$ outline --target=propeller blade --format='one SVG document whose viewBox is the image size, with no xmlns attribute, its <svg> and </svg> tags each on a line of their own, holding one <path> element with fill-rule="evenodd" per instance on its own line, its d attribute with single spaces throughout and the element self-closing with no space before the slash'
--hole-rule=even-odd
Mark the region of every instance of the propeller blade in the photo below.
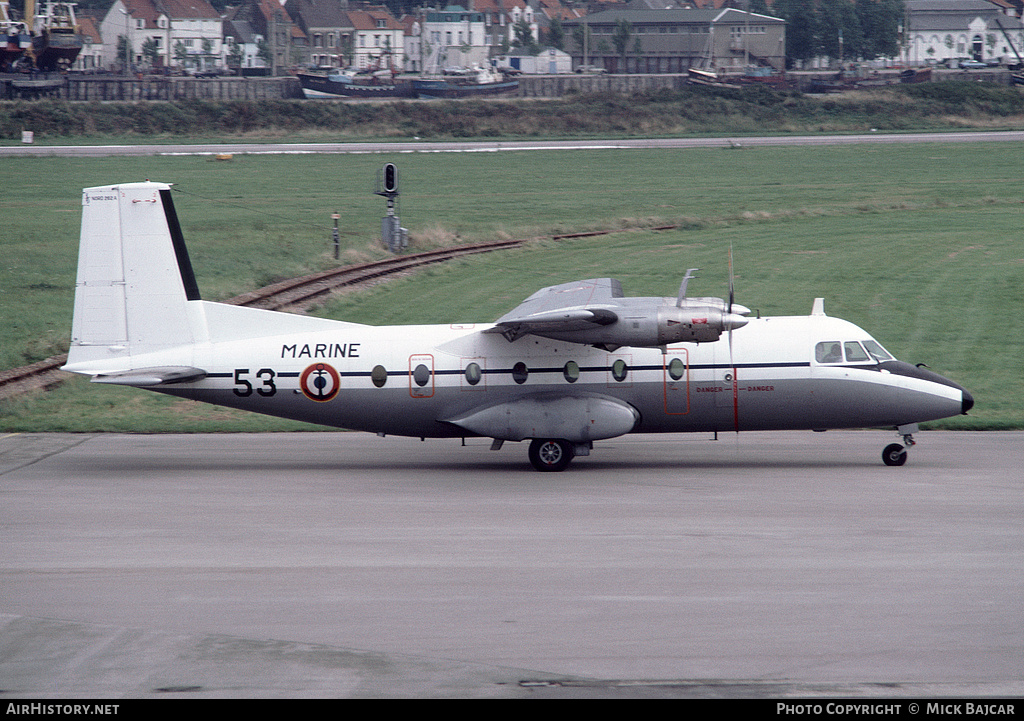
<svg viewBox="0 0 1024 721">
<path fill-rule="evenodd" d="M 730 323 L 728 326 L 728 341 L 733 390 L 734 427 L 736 433 L 739 433 L 738 388 L 737 368 L 734 360 L 733 341 L 733 334 L 734 324 Z M 730 244 L 728 260 L 729 274 L 729 289 L 728 306 L 727 311 L 730 316 L 733 314 L 734 300 L 734 286 L 733 253 L 732 245 Z"/>
<path fill-rule="evenodd" d="M 733 260 L 733 255 L 732 246 L 730 245 L 728 260 L 729 274 L 729 287 L 728 310 L 730 314 L 733 312 L 734 296 L 734 283 Z"/>
</svg>

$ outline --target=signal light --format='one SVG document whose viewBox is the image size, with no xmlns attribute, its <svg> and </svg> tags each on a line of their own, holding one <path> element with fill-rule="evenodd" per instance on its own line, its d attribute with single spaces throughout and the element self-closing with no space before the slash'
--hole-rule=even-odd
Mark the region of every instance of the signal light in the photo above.
<svg viewBox="0 0 1024 721">
<path fill-rule="evenodd" d="M 397 167 L 392 163 L 388 163 L 384 165 L 383 174 L 383 189 L 385 193 L 394 194 L 398 194 L 398 174 Z"/>
</svg>

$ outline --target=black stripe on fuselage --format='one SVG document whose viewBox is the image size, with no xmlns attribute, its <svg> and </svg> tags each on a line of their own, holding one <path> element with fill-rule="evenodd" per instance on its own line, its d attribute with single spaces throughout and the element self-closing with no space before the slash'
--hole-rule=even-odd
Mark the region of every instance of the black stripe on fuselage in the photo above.
<svg viewBox="0 0 1024 721">
<path fill-rule="evenodd" d="M 779 363 L 702 364 L 689 366 L 689 370 L 767 369 L 772 368 L 795 368 L 810 367 L 810 362 L 777 362 Z M 555 373 L 561 374 L 565 367 L 527 367 L 527 373 L 532 374 Z M 514 368 L 481 368 L 481 374 L 496 376 L 513 373 Z M 371 377 L 372 371 L 367 370 L 358 370 L 354 371 L 338 371 L 340 377 Z M 626 367 L 628 371 L 660 371 L 665 369 L 663 365 L 639 365 Z M 457 376 L 465 373 L 464 369 L 435 369 L 432 374 L 436 376 Z M 594 372 L 611 372 L 612 366 L 580 366 L 579 373 Z M 387 377 L 400 377 L 410 375 L 408 370 L 387 371 Z M 280 372 L 278 377 L 298 377 L 299 373 Z M 209 374 L 209 377 L 231 377 L 231 374 Z"/>
</svg>

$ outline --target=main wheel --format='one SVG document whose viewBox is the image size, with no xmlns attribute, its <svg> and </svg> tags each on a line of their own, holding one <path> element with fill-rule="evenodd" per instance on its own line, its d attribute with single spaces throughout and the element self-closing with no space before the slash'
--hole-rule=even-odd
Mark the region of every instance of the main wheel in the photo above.
<svg viewBox="0 0 1024 721">
<path fill-rule="evenodd" d="M 902 445 L 896 443 L 887 445 L 883 451 L 882 456 L 884 463 L 889 466 L 901 466 L 905 464 L 908 456 L 907 449 Z"/>
<path fill-rule="evenodd" d="M 531 441 L 528 454 L 532 465 L 539 471 L 548 472 L 558 472 L 566 469 L 574 456 L 572 444 L 565 440 L 559 439 L 535 439 Z"/>
</svg>

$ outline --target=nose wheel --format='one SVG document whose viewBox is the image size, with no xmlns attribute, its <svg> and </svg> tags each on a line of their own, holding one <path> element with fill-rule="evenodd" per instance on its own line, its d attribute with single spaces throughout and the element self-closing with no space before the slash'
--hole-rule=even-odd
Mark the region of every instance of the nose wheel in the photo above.
<svg viewBox="0 0 1024 721">
<path fill-rule="evenodd" d="M 566 469 L 574 456 L 574 447 L 569 441 L 558 439 L 535 439 L 531 441 L 528 453 L 529 459 L 536 470 L 544 472 L 559 472 Z"/>
<path fill-rule="evenodd" d="M 886 446 L 882 454 L 883 463 L 888 466 L 900 466 L 904 465 L 908 457 L 907 448 L 900 444 L 894 443 Z"/>
</svg>

